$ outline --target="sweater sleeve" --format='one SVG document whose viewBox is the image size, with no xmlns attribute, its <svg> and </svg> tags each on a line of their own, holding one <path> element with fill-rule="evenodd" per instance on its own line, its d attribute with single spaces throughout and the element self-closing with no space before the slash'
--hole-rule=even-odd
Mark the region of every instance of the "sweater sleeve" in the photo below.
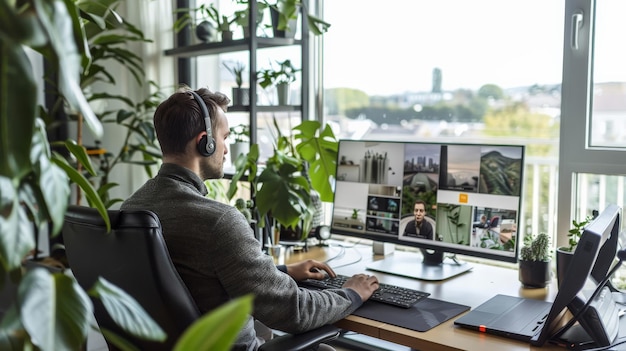
<svg viewBox="0 0 626 351">
<path fill-rule="evenodd" d="M 300 288 L 288 274 L 284 274 L 274 263 L 271 257 L 262 253 L 260 244 L 256 239 L 244 218 L 233 208 L 222 215 L 211 228 L 216 231 L 213 236 L 216 240 L 215 247 L 220 249 L 219 260 L 212 261 L 219 279 L 229 296 L 234 297 L 250 293 L 254 294 L 254 307 L 253 316 L 271 328 L 291 333 L 297 333 L 338 321 L 351 313 L 363 303 L 358 295 L 353 289 L 338 289 L 319 291 Z"/>
</svg>

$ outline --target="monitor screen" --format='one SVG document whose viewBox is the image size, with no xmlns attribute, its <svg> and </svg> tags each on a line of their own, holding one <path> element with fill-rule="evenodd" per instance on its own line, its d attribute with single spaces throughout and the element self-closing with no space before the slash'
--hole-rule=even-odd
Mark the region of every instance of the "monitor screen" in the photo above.
<svg viewBox="0 0 626 351">
<path fill-rule="evenodd" d="M 438 259 L 443 252 L 456 253 L 510 262 L 517 262 L 518 226 L 521 200 L 524 158 L 524 145 L 492 145 L 381 141 L 340 140 L 339 144 L 335 193 L 331 229 L 333 233 L 428 249 L 435 253 L 434 265 L 439 265 Z"/>
</svg>

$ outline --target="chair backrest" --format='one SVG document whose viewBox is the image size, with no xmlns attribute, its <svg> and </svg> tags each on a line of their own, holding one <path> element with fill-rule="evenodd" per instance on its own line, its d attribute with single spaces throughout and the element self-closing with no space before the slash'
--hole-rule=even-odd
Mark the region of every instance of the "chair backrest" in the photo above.
<svg viewBox="0 0 626 351">
<path fill-rule="evenodd" d="M 493 216 L 489 224 L 489 228 L 497 228 L 499 226 L 500 216 Z"/>
<path fill-rule="evenodd" d="M 105 223 L 96 209 L 71 205 L 66 214 L 62 233 L 69 265 L 78 283 L 85 289 L 91 288 L 100 276 L 114 284 L 136 299 L 152 318 L 161 326 L 168 336 L 164 343 L 149 342 L 137 339 L 122 331 L 112 320 L 100 302 L 94 298 L 95 317 L 100 327 L 110 330 L 130 341 L 143 350 L 170 350 L 184 330 L 200 316 L 197 306 L 173 265 L 162 235 L 162 228 L 157 215 L 149 211 L 130 211 L 108 210 L 112 229 L 107 233 Z"/>
</svg>

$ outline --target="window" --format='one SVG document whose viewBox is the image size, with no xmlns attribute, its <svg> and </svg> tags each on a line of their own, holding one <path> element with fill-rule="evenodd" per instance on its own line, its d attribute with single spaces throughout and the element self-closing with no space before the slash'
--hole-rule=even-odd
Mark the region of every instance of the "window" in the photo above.
<svg viewBox="0 0 626 351">
<path fill-rule="evenodd" d="M 622 135 L 626 118 L 626 90 L 626 74 L 624 68 L 624 55 L 619 49 L 624 26 L 617 16 L 626 9 L 626 3 L 618 0 L 581 0 L 567 2 L 565 13 L 565 42 L 563 54 L 564 63 L 561 129 L 561 144 L 559 160 L 559 208 L 558 223 L 559 245 L 566 242 L 566 233 L 571 224 L 571 219 L 580 220 L 595 210 L 601 211 L 610 202 L 623 207 L 625 194 L 623 185 L 626 172 L 626 136 Z"/>
<path fill-rule="evenodd" d="M 334 128 L 339 138 L 371 140 L 437 141 L 526 145 L 525 189 L 520 232 L 529 233 L 548 232 L 554 235 L 556 210 L 561 95 L 564 1 L 454 0 L 430 1 L 390 0 L 380 7 L 379 2 L 358 0 L 325 1 L 324 18 L 333 25 L 324 36 L 324 117 Z"/>
</svg>

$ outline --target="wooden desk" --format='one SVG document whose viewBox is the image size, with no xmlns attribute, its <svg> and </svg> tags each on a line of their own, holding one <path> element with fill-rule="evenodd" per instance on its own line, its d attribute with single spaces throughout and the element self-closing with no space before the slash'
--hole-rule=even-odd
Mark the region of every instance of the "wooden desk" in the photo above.
<svg viewBox="0 0 626 351">
<path fill-rule="evenodd" d="M 377 276 L 380 282 L 413 288 L 431 293 L 431 298 L 467 305 L 473 309 L 497 294 L 503 294 L 552 301 L 556 293 L 556 282 L 543 289 L 523 289 L 518 279 L 518 270 L 476 263 L 472 263 L 473 269 L 469 272 L 442 282 L 429 282 L 371 271 L 366 272 Z M 478 351 L 491 350 L 562 350 L 561 348 L 547 344 L 540 348 L 532 347 L 527 343 L 457 327 L 453 323 L 458 316 L 426 332 L 419 332 L 352 315 L 336 323 L 338 327 L 380 339 L 422 350 L 474 350 Z M 384 257 L 372 255 L 372 247 L 363 245 L 344 249 L 331 243 L 330 247 L 311 247 L 308 252 L 286 252 L 285 263 L 300 261 L 304 259 L 329 260 L 329 265 L 339 274 L 349 275 L 365 272 L 366 264 Z M 418 259 L 422 259 L 415 253 L 396 251 L 392 255 L 402 256 L 411 255 Z"/>
</svg>

